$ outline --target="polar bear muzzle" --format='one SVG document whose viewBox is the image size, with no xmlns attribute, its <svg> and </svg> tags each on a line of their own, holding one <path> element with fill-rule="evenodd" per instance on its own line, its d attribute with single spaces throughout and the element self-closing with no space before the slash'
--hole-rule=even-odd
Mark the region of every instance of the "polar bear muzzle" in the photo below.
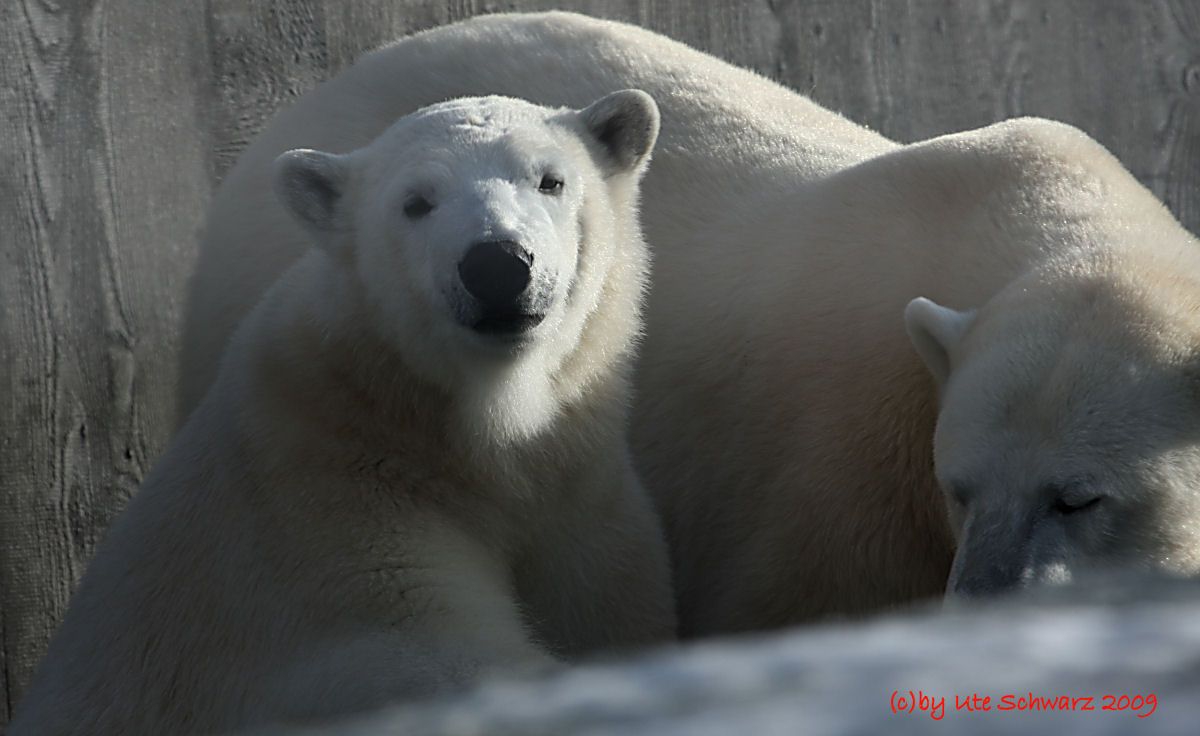
<svg viewBox="0 0 1200 736">
<path fill-rule="evenodd" d="M 480 241 L 471 246 L 458 265 L 458 274 L 463 286 L 475 303 L 466 318 L 467 326 L 478 332 L 489 334 L 512 334 L 525 332 L 539 324 L 544 318 L 547 304 L 530 294 L 533 255 L 513 240 Z"/>
</svg>

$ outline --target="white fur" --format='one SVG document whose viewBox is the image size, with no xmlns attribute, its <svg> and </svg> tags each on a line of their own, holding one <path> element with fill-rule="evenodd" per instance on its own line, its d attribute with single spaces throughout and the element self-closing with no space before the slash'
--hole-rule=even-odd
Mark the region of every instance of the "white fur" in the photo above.
<svg viewBox="0 0 1200 736">
<path fill-rule="evenodd" d="M 943 386 L 949 377 L 951 366 L 951 354 L 956 352 L 959 343 L 972 322 L 974 315 L 971 311 L 960 312 L 937 304 L 923 297 L 917 297 L 906 306 L 904 314 L 907 333 L 914 347 L 932 374 L 939 387 Z"/>
<path fill-rule="evenodd" d="M 496 91 L 550 104 L 581 104 L 612 89 L 635 85 L 652 93 L 664 112 L 664 129 L 644 187 L 644 226 L 656 260 L 640 360 L 632 437 L 637 463 L 663 514 L 674 558 L 682 631 L 692 634 L 778 626 L 827 614 L 861 613 L 943 592 L 956 542 L 931 465 L 938 392 L 905 334 L 904 309 L 917 296 L 962 312 L 978 308 L 1023 273 L 1054 256 L 1087 247 L 1102 252 L 1131 245 L 1172 258 L 1196 243 L 1110 155 L 1073 128 L 1044 121 L 1020 120 L 907 146 L 892 143 L 767 80 L 639 28 L 560 13 L 485 17 L 422 33 L 375 52 L 283 112 L 245 153 L 218 193 L 192 288 L 184 357 L 184 408 L 208 385 L 216 356 L 238 318 L 304 246 L 297 229 L 262 192 L 272 158 L 291 146 L 350 148 L 370 139 L 396 115 L 453 95 Z M 1024 343 L 1000 346 L 1000 364 L 1020 362 Z M 1187 486 L 1189 464 L 1181 461 L 1171 483 Z M 1057 296 L 1042 294 L 1050 314 Z"/>
<path fill-rule="evenodd" d="M 1106 240 L 1091 240 L 1033 267 L 985 303 L 975 323 L 950 350 L 955 356 L 945 387 L 935 442 L 937 474 L 948 499 L 958 543 L 948 585 L 949 595 L 975 595 L 1002 592 L 1039 583 L 1057 583 L 1127 567 L 1187 574 L 1200 572 L 1200 443 L 1196 427 L 1200 406 L 1200 251 L 1187 237 L 1154 220 L 1120 224 Z"/>
<path fill-rule="evenodd" d="M 643 93 L 625 92 L 596 104 L 640 126 L 613 150 L 595 136 L 593 111 L 551 110 L 504 98 L 459 100 L 401 120 L 365 148 L 337 157 L 313 151 L 289 153 L 274 167 L 281 195 L 317 244 L 282 274 L 234 334 L 214 384 L 104 541 L 9 728 L 9 734 L 207 733 L 273 721 L 326 717 L 445 690 L 487 675 L 671 638 L 674 622 L 666 548 L 657 519 L 631 467 L 626 438 L 630 365 L 647 259 L 635 212 L 638 181 L 657 130 L 657 110 Z M 553 294 L 547 318 L 520 343 L 498 343 L 458 322 L 447 290 L 462 252 L 470 243 L 497 237 L 516 238 L 532 252 L 535 275 Z M 431 187 L 435 177 L 437 207 L 407 222 L 403 202 L 412 188 Z M 549 162 L 567 183 L 559 196 L 538 192 L 538 179 Z"/>
</svg>

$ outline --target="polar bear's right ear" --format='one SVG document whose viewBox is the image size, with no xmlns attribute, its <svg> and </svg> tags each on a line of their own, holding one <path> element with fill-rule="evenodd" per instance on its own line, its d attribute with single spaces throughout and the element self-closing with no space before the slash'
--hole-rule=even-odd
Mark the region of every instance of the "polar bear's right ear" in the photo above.
<svg viewBox="0 0 1200 736">
<path fill-rule="evenodd" d="M 641 90 L 628 89 L 612 93 L 594 102 L 578 112 L 587 129 L 599 143 L 607 157 L 609 173 L 622 173 L 637 170 L 646 162 L 658 136 L 660 124 L 660 114 L 654 99 Z"/>
<path fill-rule="evenodd" d="M 907 306 L 904 314 L 906 330 L 914 347 L 935 379 L 940 390 L 949 379 L 952 353 L 956 350 L 974 318 L 974 311 L 961 312 L 941 306 L 926 298 L 920 297 L 911 301 Z"/>
<path fill-rule="evenodd" d="M 308 149 L 296 149 L 285 152 L 276 159 L 274 165 L 274 183 L 275 191 L 290 213 L 308 228 L 318 233 L 333 233 L 343 228 L 339 205 L 349 178 L 345 157 Z"/>
</svg>

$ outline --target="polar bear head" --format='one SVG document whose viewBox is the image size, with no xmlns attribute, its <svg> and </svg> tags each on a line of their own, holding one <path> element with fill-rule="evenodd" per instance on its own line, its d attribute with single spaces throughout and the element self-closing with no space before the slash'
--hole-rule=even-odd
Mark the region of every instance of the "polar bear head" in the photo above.
<svg viewBox="0 0 1200 736">
<path fill-rule="evenodd" d="M 376 324 L 413 373 L 458 397 L 474 427 L 487 421 L 498 433 L 526 435 L 544 425 L 572 387 L 563 387 L 563 364 L 600 365 L 624 353 L 636 331 L 645 255 L 636 215 L 636 187 L 658 133 L 659 115 L 653 100 L 642 91 L 626 90 L 610 94 L 582 110 L 552 109 L 504 97 L 462 98 L 431 106 L 401 118 L 371 143 L 346 155 L 294 149 L 276 159 L 276 190 L 289 211 L 311 233 L 332 262 L 354 275 Z"/>
<path fill-rule="evenodd" d="M 956 311 L 919 298 L 905 312 L 908 334 L 940 386 L 941 407 L 934 440 L 936 476 L 947 500 L 958 543 L 947 593 L 965 595 L 1005 591 L 1038 582 L 1061 582 L 1121 567 L 1143 567 L 1188 574 L 1200 569 L 1200 341 L 1200 281 L 1184 274 L 1200 272 L 1194 255 L 1168 264 L 1149 265 L 1133 251 L 1125 256 L 1069 261 L 1060 268 L 1039 269 L 1013 282 L 976 313 Z"/>
</svg>

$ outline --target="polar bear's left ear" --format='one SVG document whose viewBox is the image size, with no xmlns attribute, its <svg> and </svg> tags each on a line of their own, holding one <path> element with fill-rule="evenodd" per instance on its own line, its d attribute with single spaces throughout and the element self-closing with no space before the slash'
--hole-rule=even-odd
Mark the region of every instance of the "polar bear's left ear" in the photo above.
<svg viewBox="0 0 1200 736">
<path fill-rule="evenodd" d="M 974 318 L 974 311 L 961 312 L 939 305 L 928 299 L 921 297 L 913 300 L 907 305 L 904 315 L 906 330 L 914 347 L 935 379 L 940 390 L 949 379 L 952 353 L 956 350 Z"/>
<path fill-rule="evenodd" d="M 348 166 L 343 156 L 307 149 L 296 149 L 285 152 L 276 159 L 274 165 L 274 185 L 276 193 L 292 215 L 309 229 L 320 234 L 332 233 L 341 229 L 340 205 L 349 177 Z"/>
<path fill-rule="evenodd" d="M 607 157 L 609 165 L 608 173 L 622 173 L 639 169 L 646 162 L 658 136 L 660 121 L 660 115 L 657 105 L 649 95 L 639 90 L 629 89 L 609 94 L 579 112 L 584 125 L 599 143 Z"/>
</svg>

